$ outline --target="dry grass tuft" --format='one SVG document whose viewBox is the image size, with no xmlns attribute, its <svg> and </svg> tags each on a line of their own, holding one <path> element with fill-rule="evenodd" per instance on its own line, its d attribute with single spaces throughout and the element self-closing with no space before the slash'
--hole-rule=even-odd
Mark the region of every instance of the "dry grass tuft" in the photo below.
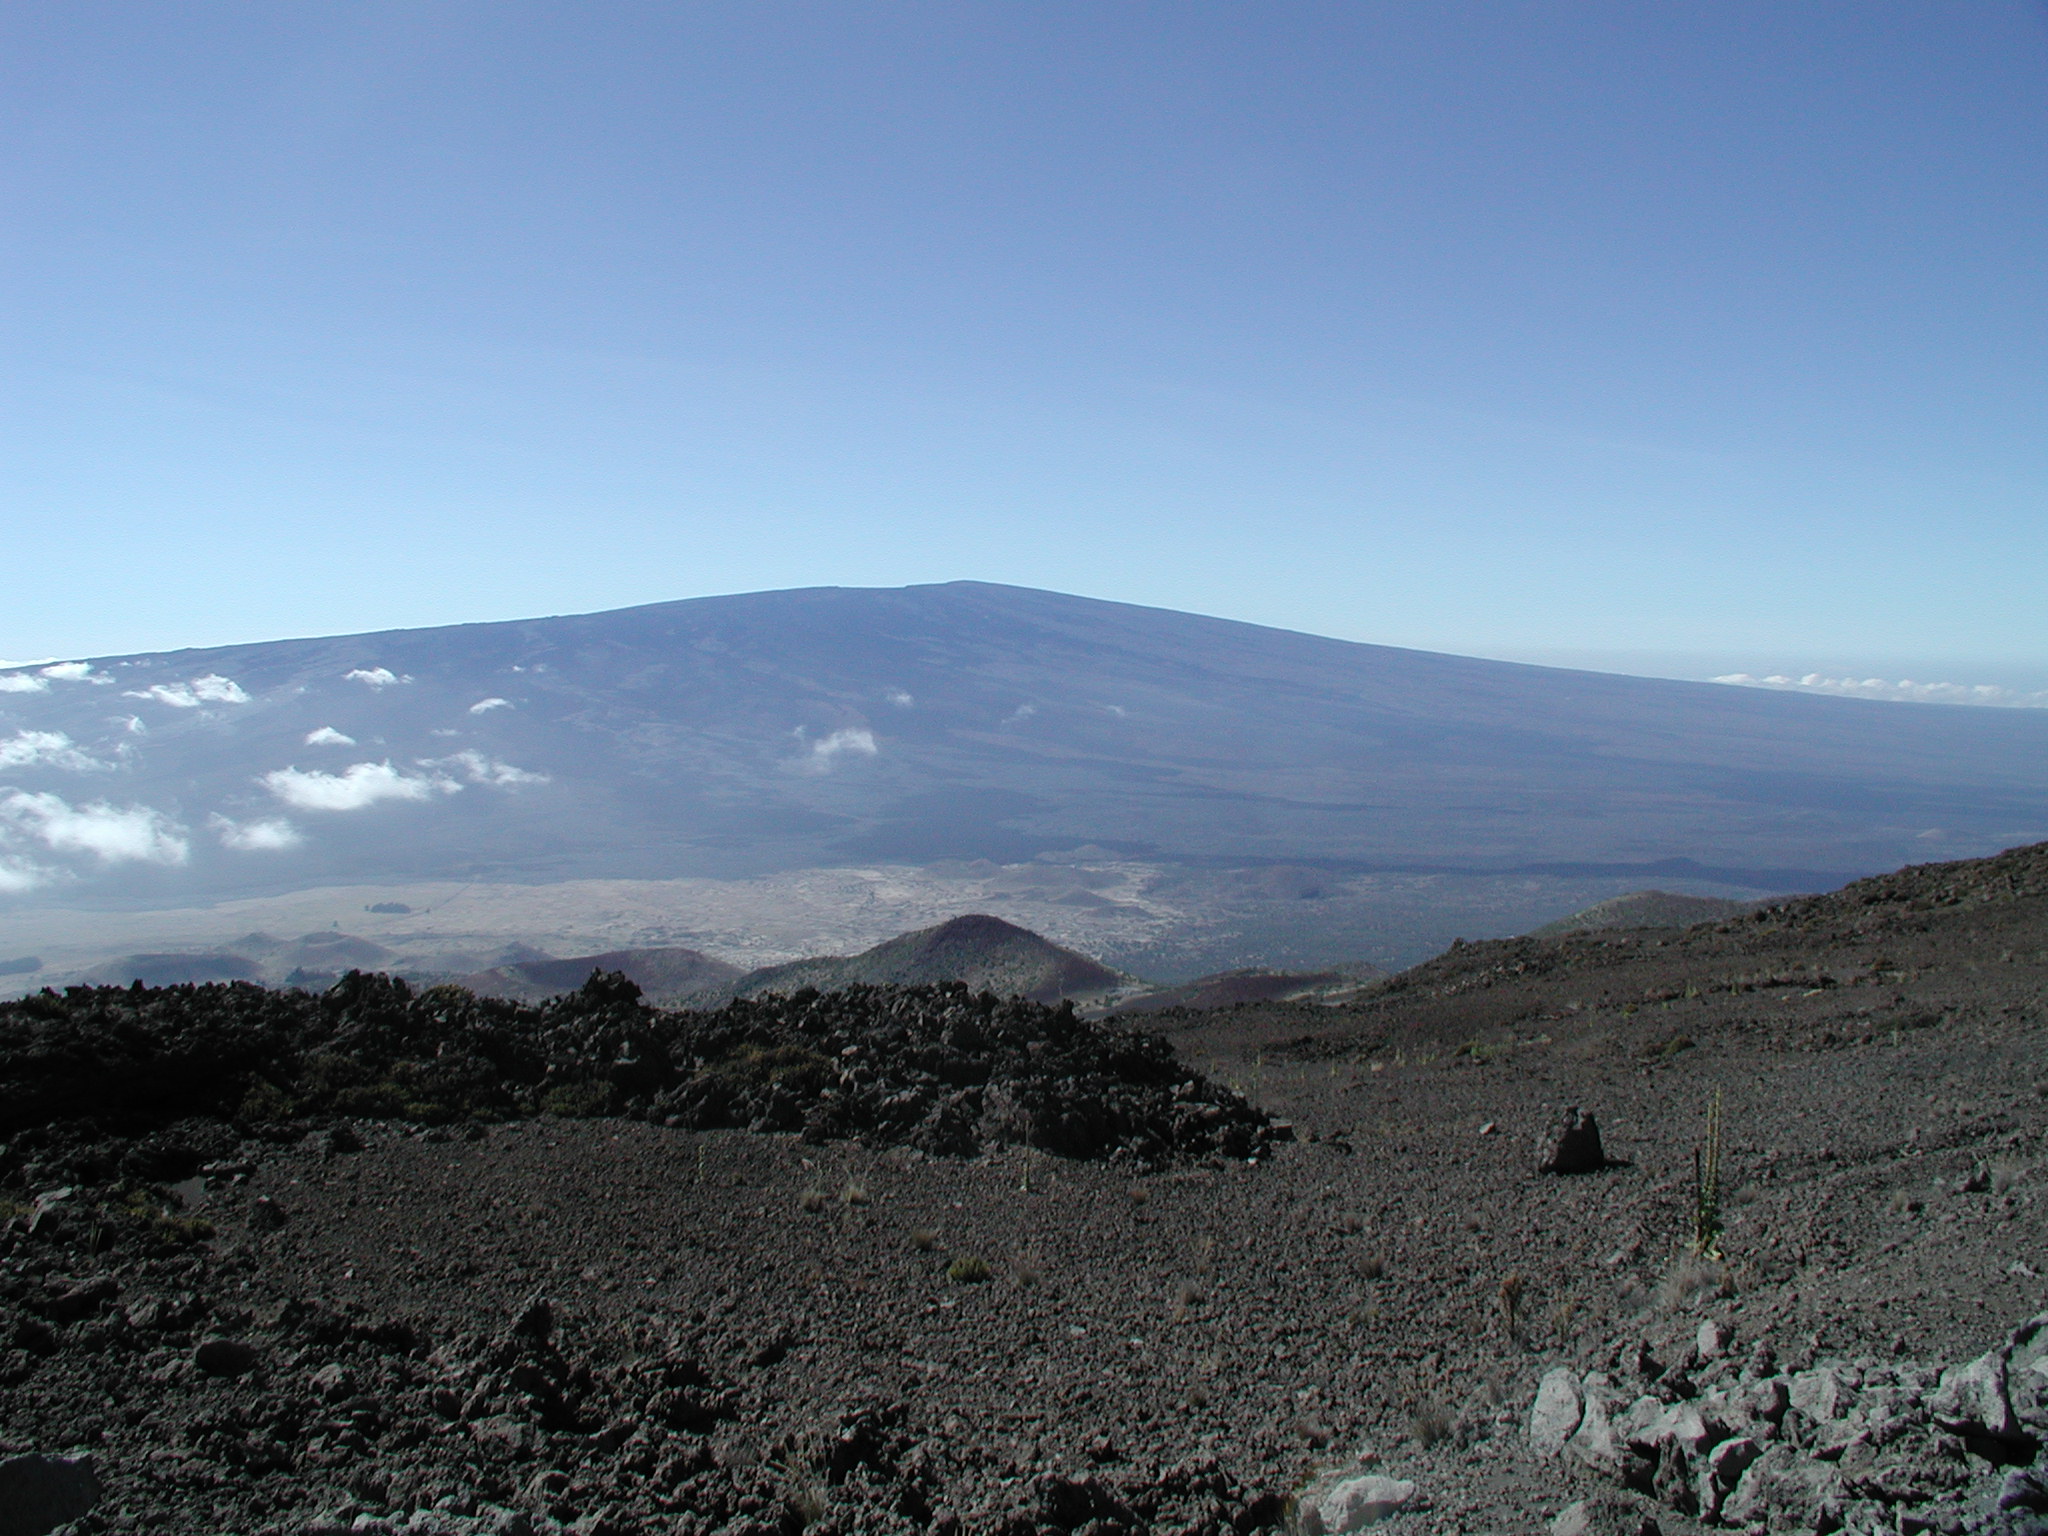
<svg viewBox="0 0 2048 1536">
<path fill-rule="evenodd" d="M 823 1190 L 813 1187 L 805 1189 L 800 1197 L 800 1203 L 803 1210 L 814 1213 L 823 1210 L 828 1203 L 826 1194 Z"/>
<path fill-rule="evenodd" d="M 911 1230 L 909 1237 L 914 1247 L 922 1252 L 929 1252 L 936 1248 L 939 1235 L 931 1228 L 919 1227 Z"/>
</svg>

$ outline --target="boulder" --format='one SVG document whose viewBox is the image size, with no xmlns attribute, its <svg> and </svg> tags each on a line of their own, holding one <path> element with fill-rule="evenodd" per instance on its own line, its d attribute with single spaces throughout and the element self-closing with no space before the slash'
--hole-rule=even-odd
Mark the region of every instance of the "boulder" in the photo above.
<svg viewBox="0 0 2048 1536">
<path fill-rule="evenodd" d="M 103 1491 L 89 1456 L 64 1457 L 32 1454 L 0 1460 L 0 1536 L 45 1536 L 58 1527 L 85 1517 L 100 1499 Z"/>
<path fill-rule="evenodd" d="M 1788 1381 L 1789 1406 L 1815 1424 L 1821 1424 L 1842 1416 L 1850 1405 L 1853 1395 L 1833 1369 L 1820 1368 L 1795 1374 Z"/>
<path fill-rule="evenodd" d="M 1570 1455 L 1590 1468 L 1605 1475 L 1618 1478 L 1623 1475 L 1626 1464 L 1625 1443 L 1617 1432 L 1609 1412 L 1615 1396 L 1603 1383 L 1589 1377 L 1585 1383 L 1579 1424 L 1564 1446 Z"/>
<path fill-rule="evenodd" d="M 1360 1531 L 1410 1505 L 1417 1492 L 1414 1482 L 1373 1474 L 1333 1477 L 1311 1488 L 1297 1503 L 1297 1528 L 1305 1536 L 1335 1536 Z"/>
<path fill-rule="evenodd" d="M 194 1351 L 193 1362 L 202 1373 L 219 1377 L 236 1377 L 246 1374 L 258 1364 L 258 1352 L 254 1346 L 243 1341 L 214 1337 L 202 1341 Z"/>
<path fill-rule="evenodd" d="M 1578 1427 L 1583 1413 L 1583 1402 L 1577 1375 L 1567 1368 L 1559 1367 L 1547 1373 L 1541 1380 L 1531 1412 L 1528 1429 L 1531 1450 L 1540 1457 L 1556 1456 Z"/>
<path fill-rule="evenodd" d="M 1547 1155 L 1540 1165 L 1541 1172 L 1569 1175 L 1596 1172 L 1608 1166 L 1596 1121 L 1592 1114 L 1574 1107 L 1567 1109 Z"/>
<path fill-rule="evenodd" d="M 1699 1514 L 1704 1519 L 1718 1515 L 1727 1497 L 1738 1485 L 1742 1476 L 1762 1453 L 1762 1448 L 1748 1437 L 1737 1437 L 1722 1442 L 1713 1448 L 1700 1468 L 1695 1496 Z"/>
<path fill-rule="evenodd" d="M 1806 1458 L 1787 1445 L 1770 1446 L 1752 1462 L 1720 1506 L 1720 1517 L 1730 1525 L 1751 1525 L 1768 1520 L 1773 1527 L 1808 1531 L 1836 1529 L 1844 1499 L 1839 1475 L 1832 1466 Z"/>
<path fill-rule="evenodd" d="M 1944 1370 L 1939 1387 L 1927 1406 L 1931 1415 L 1942 1427 L 1969 1440 L 1987 1440 L 2015 1447 L 2030 1440 L 2013 1411 L 2008 1389 L 2007 1348 L 2002 1347 L 1985 1353 L 1967 1364 Z"/>
</svg>

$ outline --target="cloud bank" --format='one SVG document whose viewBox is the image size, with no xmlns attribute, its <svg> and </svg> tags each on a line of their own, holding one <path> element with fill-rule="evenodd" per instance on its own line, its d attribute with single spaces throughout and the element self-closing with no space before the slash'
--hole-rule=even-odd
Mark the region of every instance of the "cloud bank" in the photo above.
<svg viewBox="0 0 2048 1536">
<path fill-rule="evenodd" d="M 103 863 L 142 862 L 176 865 L 186 863 L 190 846 L 175 823 L 147 805 L 118 809 L 104 802 L 75 807 L 53 793 L 33 794 L 16 791 L 0 797 L 0 823 L 39 841 L 53 851 L 91 854 Z"/>
<path fill-rule="evenodd" d="M 49 686 L 48 681 L 38 676 L 24 673 L 0 674 L 0 693 L 33 693 L 45 691 Z"/>
<path fill-rule="evenodd" d="M 385 801 L 428 801 L 441 794 L 458 792 L 462 786 L 445 777 L 423 777 L 404 774 L 388 761 L 380 763 L 361 762 L 351 765 L 339 774 L 284 768 L 263 775 L 259 782 L 279 799 L 296 809 L 325 812 L 345 812 L 363 809 Z"/>
<path fill-rule="evenodd" d="M 1908 679 L 1893 681 L 1877 678 L 1833 678 L 1816 672 L 1797 677 L 1776 674 L 1760 677 L 1738 672 L 1714 677 L 1712 681 L 1723 684 L 1894 701 L 1939 703 L 2019 708 L 2048 708 L 2048 691 L 2020 691 L 1992 685 L 1968 685 L 1945 682 L 1921 683 Z"/>
</svg>

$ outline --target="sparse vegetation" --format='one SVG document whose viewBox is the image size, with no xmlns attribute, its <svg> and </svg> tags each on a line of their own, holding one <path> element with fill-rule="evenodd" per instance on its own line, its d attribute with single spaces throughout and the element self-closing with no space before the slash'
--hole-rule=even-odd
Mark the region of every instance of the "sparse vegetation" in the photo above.
<svg viewBox="0 0 2048 1536">
<path fill-rule="evenodd" d="M 925 1227 L 912 1228 L 909 1235 L 910 1241 L 915 1248 L 923 1253 L 936 1249 L 939 1235 L 932 1229 Z"/>
<path fill-rule="evenodd" d="M 815 1213 L 824 1210 L 828 1202 L 826 1194 L 823 1190 L 814 1186 L 804 1190 L 800 1197 L 801 1208 L 807 1212 Z"/>
<path fill-rule="evenodd" d="M 841 1189 L 839 1198 L 842 1206 L 853 1207 L 867 1204 L 869 1197 L 865 1184 L 854 1180 L 848 1180 Z"/>
<path fill-rule="evenodd" d="M 973 1284 L 985 1282 L 991 1278 L 991 1268 L 981 1257 L 970 1255 L 960 1255 L 951 1260 L 946 1272 L 948 1280 L 958 1284 Z"/>
<path fill-rule="evenodd" d="M 1694 1156 L 1695 1192 L 1691 1246 L 1694 1256 L 1704 1260 L 1719 1260 L 1721 1231 L 1720 1174 L 1722 1094 L 1716 1087 L 1709 1102 L 1703 1150 L 1696 1149 Z"/>
<path fill-rule="evenodd" d="M 1513 1272 L 1502 1279 L 1498 1288 L 1498 1301 L 1505 1332 L 1510 1341 L 1519 1342 L 1521 1337 L 1520 1311 L 1525 1291 L 1524 1277 L 1518 1272 Z"/>
</svg>

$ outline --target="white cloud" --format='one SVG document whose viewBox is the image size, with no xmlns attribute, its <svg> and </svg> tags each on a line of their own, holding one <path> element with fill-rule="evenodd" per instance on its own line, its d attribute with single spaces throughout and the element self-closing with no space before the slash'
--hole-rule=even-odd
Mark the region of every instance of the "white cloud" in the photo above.
<svg viewBox="0 0 2048 1536">
<path fill-rule="evenodd" d="M 413 677 L 396 674 L 383 666 L 366 669 L 355 669 L 344 674 L 345 680 L 358 681 L 374 689 L 380 690 L 388 686 L 412 683 Z"/>
<path fill-rule="evenodd" d="M 905 709 L 913 708 L 915 703 L 914 697 L 906 690 L 899 688 L 892 688 L 886 692 L 884 696 L 888 702 L 897 707 Z"/>
<path fill-rule="evenodd" d="M 309 733 L 304 739 L 304 744 L 311 746 L 320 745 L 351 746 L 356 744 L 355 739 L 330 726 L 322 726 Z"/>
<path fill-rule="evenodd" d="M 175 708 L 193 708 L 208 703 L 239 704 L 249 702 L 249 697 L 237 683 L 217 674 L 207 674 L 185 683 L 153 685 L 145 690 L 126 692 L 123 697 L 152 699 Z"/>
<path fill-rule="evenodd" d="M 181 830 L 163 814 L 143 805 L 120 810 L 103 802 L 74 807 L 54 794 L 30 794 L 18 791 L 0 798 L 0 819 L 55 851 L 90 853 L 104 863 L 135 861 L 175 865 L 185 863 L 190 850 Z"/>
<path fill-rule="evenodd" d="M 336 812 L 359 810 L 383 801 L 427 801 L 439 794 L 458 792 L 462 786 L 447 778 L 408 776 L 387 762 L 353 764 L 338 775 L 289 767 L 266 774 L 258 781 L 287 804 L 302 810 Z"/>
<path fill-rule="evenodd" d="M 473 715 L 478 715 L 498 709 L 505 709 L 512 708 L 510 701 L 504 698 L 495 696 L 481 700 L 470 706 L 468 712 Z"/>
<path fill-rule="evenodd" d="M 45 883 L 49 876 L 49 872 L 33 865 L 16 860 L 0 859 L 0 895 L 23 893 Z"/>
<path fill-rule="evenodd" d="M 2048 691 L 2022 691 L 1991 685 L 1969 685 L 1945 682 L 1921 683 L 1908 679 L 1894 681 L 1878 678 L 1829 677 L 1816 672 L 1796 677 L 1778 674 L 1760 677 L 1738 672 L 1715 677 L 1712 681 L 1723 684 L 1894 701 L 1923 702 L 2020 708 L 2048 708 Z"/>
<path fill-rule="evenodd" d="M 0 693 L 32 693 L 45 691 L 50 686 L 47 680 L 34 675 L 23 673 L 0 673 Z"/>
<path fill-rule="evenodd" d="M 43 766 L 79 771 L 103 769 L 110 766 L 77 749 L 64 733 L 22 730 L 12 740 L 0 741 L 0 769 Z"/>
<path fill-rule="evenodd" d="M 551 782 L 548 775 L 526 771 L 486 756 L 472 748 L 445 758 L 419 760 L 419 766 L 430 768 L 458 768 L 471 783 L 495 787 L 508 787 Z"/>
<path fill-rule="evenodd" d="M 225 847 L 240 851 L 280 851 L 298 847 L 304 838 L 290 822 L 282 819 L 267 819 L 244 823 L 216 814 L 210 818 L 209 825 Z"/>
<path fill-rule="evenodd" d="M 41 676 L 58 681 L 87 681 L 100 684 L 111 683 L 113 679 L 107 676 L 94 674 L 91 663 L 83 661 L 74 661 L 45 666 L 41 669 Z"/>
<path fill-rule="evenodd" d="M 118 717 L 114 717 L 114 723 L 121 725 L 124 730 L 130 734 L 144 734 L 148 729 L 139 716 L 131 715 Z"/>
<path fill-rule="evenodd" d="M 815 772 L 828 771 L 835 761 L 843 756 L 875 757 L 879 749 L 872 731 L 864 728 L 842 728 L 811 744 L 809 755 L 804 761 L 807 768 Z"/>
<path fill-rule="evenodd" d="M 1005 726 L 1019 724 L 1035 716 L 1038 711 L 1036 704 L 1026 703 L 1021 705 L 1015 710 L 1001 723 Z"/>
</svg>

